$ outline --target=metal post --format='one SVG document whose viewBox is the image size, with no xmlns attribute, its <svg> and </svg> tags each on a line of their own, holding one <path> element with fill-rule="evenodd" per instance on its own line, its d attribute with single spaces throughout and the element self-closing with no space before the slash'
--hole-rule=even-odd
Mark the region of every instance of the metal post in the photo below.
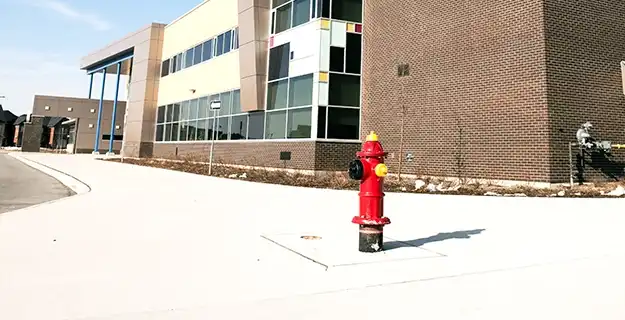
<svg viewBox="0 0 625 320">
<path fill-rule="evenodd" d="M 98 114 L 96 128 L 96 134 L 93 154 L 99 154 L 99 144 L 101 132 L 100 133 L 101 127 L 101 123 L 103 107 L 104 94 L 105 86 L 106 73 L 106 69 L 104 69 L 102 73 L 102 85 L 100 98 L 99 103 Z"/>
<path fill-rule="evenodd" d="M 216 133 L 219 127 L 219 119 L 218 117 L 220 109 L 218 109 L 212 112 L 214 116 L 213 119 L 213 138 L 211 141 L 211 145 L 209 159 L 209 176 L 212 175 L 212 165 L 213 159 L 214 143 L 217 135 Z"/>
<path fill-rule="evenodd" d="M 90 76 L 90 81 L 89 90 L 88 99 L 91 99 L 92 93 L 93 83 L 94 75 L 93 72 Z"/>
<path fill-rule="evenodd" d="M 113 149 L 115 130 L 116 113 L 118 104 L 119 84 L 121 75 L 121 71 L 122 63 L 120 62 L 118 63 L 116 83 L 116 88 L 113 106 L 111 128 L 109 142 L 109 149 L 107 155 L 114 155 Z"/>
<path fill-rule="evenodd" d="M 573 178 L 573 168 L 572 149 L 573 143 L 569 142 L 569 153 L 570 179 L 570 188 L 574 187 L 573 186 L 574 181 Z"/>
</svg>

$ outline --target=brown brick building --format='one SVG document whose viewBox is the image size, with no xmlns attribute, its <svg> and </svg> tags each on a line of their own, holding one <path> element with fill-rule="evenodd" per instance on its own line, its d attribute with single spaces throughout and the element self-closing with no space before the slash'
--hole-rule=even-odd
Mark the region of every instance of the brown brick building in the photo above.
<svg viewBox="0 0 625 320">
<path fill-rule="evenodd" d="M 403 136 L 403 173 L 423 175 L 472 177 L 494 179 L 553 182 L 568 182 L 569 168 L 568 143 L 575 141 L 576 130 L 586 121 L 592 122 L 600 139 L 621 143 L 625 142 L 625 105 L 620 61 L 625 60 L 625 45 L 622 34 L 625 29 L 625 1 L 513 0 L 440 1 L 381 0 L 365 2 L 364 20 L 363 96 L 361 137 L 370 130 L 378 130 L 384 146 L 391 152 L 389 160 L 391 171 L 397 172 L 402 128 L 402 110 L 405 110 Z M 623 176 L 622 156 L 615 150 L 614 157 L 586 156 L 586 178 L 619 178 Z M 409 74 L 398 78 L 398 65 L 409 65 Z"/>
</svg>

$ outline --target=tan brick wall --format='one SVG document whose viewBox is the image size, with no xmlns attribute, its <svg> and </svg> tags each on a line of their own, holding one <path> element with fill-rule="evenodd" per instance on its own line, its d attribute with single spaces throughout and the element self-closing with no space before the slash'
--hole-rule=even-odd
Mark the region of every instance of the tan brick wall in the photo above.
<svg viewBox="0 0 625 320">
<path fill-rule="evenodd" d="M 391 171 L 397 171 L 398 163 L 402 104 L 406 107 L 404 143 L 404 155 L 411 152 L 416 158 L 411 162 L 405 162 L 403 173 L 442 176 L 459 176 L 500 179 L 545 181 L 550 179 L 549 131 L 548 126 L 543 10 L 542 0 L 516 1 L 512 0 L 500 1 L 476 0 L 470 2 L 442 1 L 381 0 L 365 2 L 364 39 L 362 137 L 372 129 L 379 133 L 382 144 L 391 154 L 388 160 Z M 410 63 L 410 76 L 397 79 L 397 63 Z"/>
</svg>

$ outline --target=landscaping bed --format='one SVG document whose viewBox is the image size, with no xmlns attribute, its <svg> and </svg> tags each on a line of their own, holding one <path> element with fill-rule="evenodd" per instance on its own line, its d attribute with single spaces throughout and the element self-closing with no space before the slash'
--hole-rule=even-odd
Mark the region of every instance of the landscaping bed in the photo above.
<svg viewBox="0 0 625 320">
<path fill-rule="evenodd" d="M 603 197 L 608 198 L 625 197 L 624 182 L 612 182 L 581 185 L 575 185 L 571 188 L 567 186 L 557 186 L 549 188 L 538 188 L 530 186 L 520 186 L 508 187 L 497 185 L 493 183 L 462 183 L 455 181 L 451 181 L 432 179 L 409 179 L 405 178 L 400 181 L 393 177 L 387 177 L 385 181 L 385 192 L 421 193 L 463 195 L 522 197 Z M 310 174 L 265 168 L 225 165 L 218 163 L 214 163 L 212 169 L 212 175 L 218 177 L 264 183 L 285 185 L 314 188 L 321 188 L 343 190 L 358 190 L 359 182 L 349 179 L 346 172 L 315 174 Z M 129 158 L 123 158 L 124 163 L 178 171 L 203 175 L 208 175 L 209 165 L 202 160 L 181 158 L 177 159 Z M 105 161 L 122 162 L 119 158 L 105 159 Z"/>
</svg>

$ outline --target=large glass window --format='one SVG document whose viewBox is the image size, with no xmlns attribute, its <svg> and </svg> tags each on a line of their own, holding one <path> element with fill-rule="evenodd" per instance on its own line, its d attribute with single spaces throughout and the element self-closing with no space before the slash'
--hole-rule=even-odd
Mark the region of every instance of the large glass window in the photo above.
<svg viewBox="0 0 625 320">
<path fill-rule="evenodd" d="M 264 125 L 265 114 L 262 110 L 258 112 L 249 113 L 248 118 L 249 123 L 248 132 L 248 139 L 263 139 Z"/>
<path fill-rule="evenodd" d="M 289 107 L 307 106 L 312 104 L 313 77 L 313 74 L 296 77 L 290 79 L 289 92 Z"/>
<path fill-rule="evenodd" d="M 274 80 L 288 77 L 290 49 L 290 45 L 291 44 L 287 43 L 270 49 L 269 60 L 269 69 L 268 80 L 270 81 Z"/>
<path fill-rule="evenodd" d="M 288 138 L 311 138 L 311 120 L 312 108 L 300 108 L 298 109 L 288 110 Z"/>
<path fill-rule="evenodd" d="M 211 59 L 213 56 L 213 39 L 211 39 L 203 43 L 202 48 L 202 61 L 205 61 Z"/>
<path fill-rule="evenodd" d="M 233 30 L 233 49 L 238 49 L 239 47 L 239 29 L 238 27 Z"/>
<path fill-rule="evenodd" d="M 359 136 L 359 117 L 360 111 L 359 109 L 343 108 L 336 108 L 328 107 L 327 134 L 327 139 L 342 139 L 357 140 Z"/>
<path fill-rule="evenodd" d="M 216 133 L 217 135 L 217 140 L 227 140 L 228 138 L 229 117 L 218 117 L 215 123 L 218 127 L 213 129 L 217 131 Z"/>
<path fill-rule="evenodd" d="M 230 140 L 242 140 L 246 139 L 247 133 L 247 115 L 243 114 L 244 115 L 233 116 L 231 121 L 230 132 Z"/>
<path fill-rule="evenodd" d="M 332 12 L 332 19 L 344 20 L 354 22 L 362 22 L 362 12 L 363 0 L 333 0 L 331 14 Z"/>
<path fill-rule="evenodd" d="M 329 78 L 329 103 L 330 105 L 359 107 L 360 103 L 360 76 L 330 73 Z"/>
<path fill-rule="evenodd" d="M 266 116 L 265 139 L 284 139 L 286 131 L 286 111 L 276 111 L 274 112 L 267 112 Z"/>
<path fill-rule="evenodd" d="M 269 83 L 268 82 L 267 89 L 267 110 L 282 109 L 287 107 L 287 105 L 288 79 L 278 81 Z"/>
<path fill-rule="evenodd" d="M 174 118 L 174 108 L 172 104 L 166 106 L 166 113 L 165 122 L 170 122 L 175 121 Z"/>
<path fill-rule="evenodd" d="M 185 59 L 184 68 L 192 67 L 194 59 L 193 58 L 194 53 L 194 49 L 188 49 L 185 54 Z"/>
<path fill-rule="evenodd" d="M 293 0 L 293 27 L 300 25 L 309 21 L 310 19 L 310 0 Z"/>
</svg>

